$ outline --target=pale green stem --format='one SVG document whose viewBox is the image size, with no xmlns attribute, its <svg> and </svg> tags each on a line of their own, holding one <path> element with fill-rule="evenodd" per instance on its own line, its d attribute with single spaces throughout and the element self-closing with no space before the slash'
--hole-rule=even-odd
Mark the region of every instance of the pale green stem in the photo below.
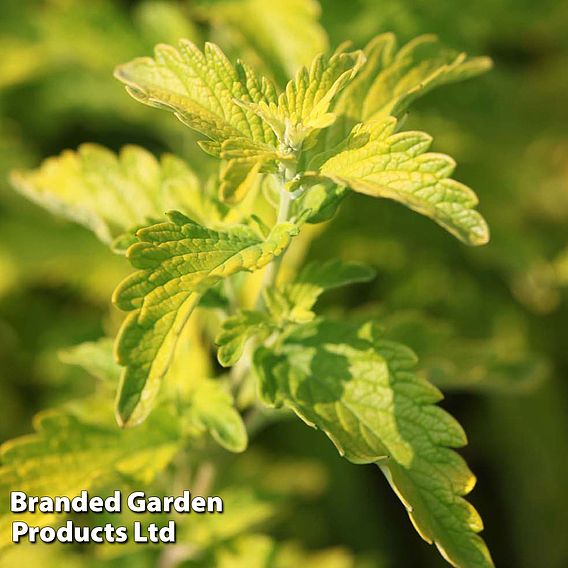
<svg viewBox="0 0 568 568">
<path fill-rule="evenodd" d="M 280 197 L 279 206 L 276 223 L 278 224 L 286 222 L 289 217 L 291 201 L 291 197 L 290 192 L 285 189 L 284 184 L 294 178 L 295 174 L 295 170 L 291 168 L 286 168 L 283 177 L 283 183 L 280 189 Z M 264 289 L 273 285 L 276 281 L 281 264 L 285 255 L 285 251 L 281 255 L 275 258 L 267 267 L 265 271 L 263 281 L 256 302 L 256 309 L 262 307 L 263 300 L 262 295 Z"/>
<path fill-rule="evenodd" d="M 194 545 L 188 545 L 176 544 L 174 547 L 166 547 L 160 557 L 158 564 L 159 568 L 174 568 L 184 561 L 189 559 L 199 552 L 199 548 Z M 210 462 L 205 462 L 197 469 L 193 481 L 192 494 L 204 496 L 212 486 L 216 473 L 215 465 Z M 278 419 L 282 414 L 278 412 L 268 412 L 253 408 L 246 421 L 247 430 L 250 437 L 272 420 Z M 295 171 L 288 167 L 284 173 L 282 186 L 280 190 L 280 200 L 276 223 L 286 222 L 289 217 L 291 201 L 291 194 L 285 189 L 284 184 L 295 177 Z M 256 303 L 257 308 L 262 307 L 263 300 L 262 293 L 264 289 L 273 285 L 276 281 L 285 252 L 275 259 L 267 266 Z M 235 391 L 250 368 L 252 348 L 249 347 L 242 356 L 238 364 L 231 369 L 231 378 Z M 232 281 L 225 280 L 225 290 L 231 305 L 232 312 L 235 308 L 238 302 Z"/>
<path fill-rule="evenodd" d="M 193 544 L 177 543 L 172 546 L 168 546 L 164 548 L 158 560 L 157 568 L 175 568 L 184 562 L 190 559 L 200 552 L 199 547 Z M 216 470 L 213 463 L 206 461 L 197 468 L 193 477 L 191 485 L 191 495 L 207 497 L 210 491 L 216 475 Z M 179 488 L 180 493 L 187 488 L 185 482 L 183 486 Z M 178 469 L 181 466 L 177 464 Z"/>
<path fill-rule="evenodd" d="M 275 258 L 266 268 L 264 273 L 262 283 L 255 304 L 257 310 L 262 309 L 264 304 L 263 295 L 263 291 L 275 284 L 285 254 L 285 250 L 281 255 Z M 284 186 L 286 182 L 291 180 L 295 175 L 295 171 L 287 167 L 282 176 L 282 186 L 280 189 L 280 198 L 277 216 L 276 223 L 282 223 L 288 220 L 290 212 L 291 196 Z M 231 380 L 233 387 L 235 393 L 238 390 L 251 365 L 251 354 L 253 350 L 249 344 L 238 363 L 231 369 Z"/>
<path fill-rule="evenodd" d="M 265 271 L 263 280 L 259 294 L 257 299 L 256 306 L 258 309 L 262 304 L 262 293 L 265 288 L 272 286 L 275 283 L 285 252 L 272 261 L 267 267 Z M 291 200 L 289 192 L 284 189 L 281 189 L 280 202 L 277 219 L 277 223 L 281 223 L 286 222 L 288 218 Z"/>
</svg>

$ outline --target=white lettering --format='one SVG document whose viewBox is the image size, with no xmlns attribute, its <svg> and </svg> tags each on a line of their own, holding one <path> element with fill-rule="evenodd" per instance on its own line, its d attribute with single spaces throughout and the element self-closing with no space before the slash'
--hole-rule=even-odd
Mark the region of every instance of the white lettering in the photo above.
<svg viewBox="0 0 568 568">
<path fill-rule="evenodd" d="M 129 509 L 133 512 L 145 512 L 145 503 L 144 501 L 145 493 L 141 491 L 137 491 L 130 494 L 127 501 L 127 505 Z"/>
<path fill-rule="evenodd" d="M 21 521 L 17 521 L 12 523 L 12 541 L 15 543 L 19 543 L 21 537 L 27 533 L 29 528 L 27 523 Z"/>
<path fill-rule="evenodd" d="M 12 491 L 10 495 L 10 512 L 16 513 L 23 512 L 27 510 L 27 496 L 25 492 L 19 491 Z"/>
</svg>

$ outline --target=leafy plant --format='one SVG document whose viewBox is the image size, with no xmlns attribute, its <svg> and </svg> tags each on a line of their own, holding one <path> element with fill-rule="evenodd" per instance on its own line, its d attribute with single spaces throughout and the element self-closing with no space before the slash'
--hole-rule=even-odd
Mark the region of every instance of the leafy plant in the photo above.
<svg viewBox="0 0 568 568">
<path fill-rule="evenodd" d="M 406 508 L 417 531 L 453 565 L 467 567 L 493 566 L 490 553 L 480 536 L 482 520 L 465 498 L 474 486 L 475 478 L 456 450 L 467 442 L 461 426 L 438 405 L 442 393 L 416 371 L 417 358 L 408 347 L 384 337 L 377 321 L 354 314 L 349 322 L 315 312 L 316 300 L 327 290 L 372 279 L 375 271 L 363 264 L 337 259 L 303 264 L 303 255 L 316 225 L 331 219 L 351 193 L 391 199 L 431 219 L 467 245 L 483 245 L 490 239 L 486 222 L 476 210 L 477 198 L 472 190 L 452 178 L 456 163 L 449 156 L 428 151 L 433 140 L 425 132 L 402 130 L 405 112 L 413 101 L 430 90 L 484 72 L 491 62 L 442 49 L 435 37 L 423 36 L 398 49 L 391 33 L 376 37 L 361 51 L 344 44 L 330 54 L 319 54 L 282 87 L 283 79 L 296 64 L 268 41 L 268 28 L 251 41 L 250 27 L 243 27 L 240 41 L 253 43 L 255 55 L 267 58 L 255 68 L 239 60 L 234 64 L 216 44 L 206 43 L 203 50 L 190 40 L 181 40 L 177 46 L 158 45 L 153 57 L 138 58 L 119 66 L 115 74 L 135 100 L 170 112 L 200 137 L 200 149 L 220 161 L 213 177 L 175 156 L 156 157 L 134 145 L 115 153 L 93 144 L 49 159 L 36 171 L 19 171 L 11 177 L 16 188 L 28 198 L 55 213 L 82 224 L 136 269 L 115 290 L 112 303 L 127 314 L 114 342 L 114 364 L 107 338 L 62 354 L 64 361 L 81 365 L 102 380 L 97 396 L 38 419 L 35 436 L 6 445 L 0 483 L 7 489 L 23 482 L 48 494 L 75 494 L 78 478 L 64 474 L 77 460 L 90 460 L 76 472 L 83 482 L 100 488 L 114 475 L 126 482 L 158 483 L 158 473 L 180 480 L 189 464 L 193 491 L 208 491 L 213 475 L 229 458 L 215 446 L 240 453 L 263 425 L 292 413 L 329 436 L 341 455 L 355 464 L 377 464 Z M 252 538 L 269 551 L 273 543 L 255 534 L 245 520 L 236 533 L 206 538 L 187 557 L 219 562 Z M 124 431 L 114 430 L 107 418 L 88 418 L 93 405 L 105 405 L 120 372 L 115 414 Z M 230 2 L 217 12 L 219 30 L 233 21 Z M 216 352 L 219 365 L 231 371 L 218 371 L 210 355 Z M 230 553 L 222 548 L 232 538 L 236 545 Z M 226 488 L 240 496 L 243 486 Z M 261 507 L 254 497 L 248 508 Z M 302 21 L 309 29 L 309 10 Z M 168 479 L 160 490 L 172 489 Z"/>
</svg>

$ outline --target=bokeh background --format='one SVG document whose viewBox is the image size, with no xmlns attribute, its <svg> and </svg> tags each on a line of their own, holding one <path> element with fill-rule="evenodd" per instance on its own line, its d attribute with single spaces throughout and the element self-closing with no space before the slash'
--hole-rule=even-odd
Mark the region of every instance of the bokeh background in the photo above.
<svg viewBox="0 0 568 568">
<path fill-rule="evenodd" d="M 341 257 L 365 261 L 378 269 L 374 283 L 334 293 L 324 301 L 324 310 L 375 313 L 391 336 L 411 345 L 421 357 L 423 371 L 447 392 L 445 405 L 465 427 L 471 442 L 463 453 L 480 481 L 471 498 L 485 520 L 485 536 L 498 566 L 562 568 L 568 566 L 568 202 L 568 3 L 561 0 L 481 0 L 461 4 L 452 0 L 323 0 L 317 25 L 318 4 L 305 0 L 277 3 L 255 0 L 200 1 L 0 0 L 0 441 L 29 432 L 33 414 L 91 391 L 92 383 L 80 369 L 62 364 L 58 351 L 109 332 L 119 319 L 109 300 L 113 287 L 130 270 L 123 258 L 114 256 L 86 230 L 54 218 L 17 194 L 8 183 L 10 170 L 37 166 L 42 159 L 90 140 L 116 150 L 127 143 L 137 143 L 154 152 L 174 151 L 205 172 L 211 167 L 184 126 L 168 115 L 136 104 L 111 75 L 115 64 L 149 53 L 156 42 L 175 43 L 179 37 L 216 40 L 229 54 L 255 61 L 270 51 L 272 66 L 266 70 L 282 83 L 298 65 L 297 42 L 317 50 L 351 39 L 358 48 L 379 32 L 394 31 L 402 44 L 420 34 L 435 33 L 449 47 L 493 58 L 495 68 L 486 75 L 430 93 L 411 109 L 406 124 L 434 135 L 434 150 L 450 153 L 459 163 L 456 177 L 476 190 L 493 235 L 490 245 L 477 249 L 466 248 L 430 222 L 393 203 L 354 196 L 343 207 L 340 215 L 314 238 L 308 254 L 313 258 Z M 341 547 L 344 552 L 320 565 L 337 566 L 348 557 L 363 566 L 405 567 L 446 565 L 414 532 L 401 506 L 375 468 L 354 466 L 337 458 L 334 448 L 321 435 L 291 421 L 267 428 L 253 445 L 273 456 L 310 458 L 318 469 L 311 472 L 320 490 L 273 524 L 275 534 L 298 539 L 307 548 Z M 305 29 L 295 29 L 293 13 L 301 11 L 314 21 Z M 97 559 L 94 566 L 118 561 Z"/>
</svg>

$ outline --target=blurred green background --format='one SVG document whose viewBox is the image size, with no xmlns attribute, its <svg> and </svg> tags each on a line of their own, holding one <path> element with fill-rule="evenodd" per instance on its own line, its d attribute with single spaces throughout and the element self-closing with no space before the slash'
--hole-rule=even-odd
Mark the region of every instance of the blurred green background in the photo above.
<svg viewBox="0 0 568 568">
<path fill-rule="evenodd" d="M 420 34 L 435 33 L 449 47 L 494 59 L 494 69 L 482 77 L 430 93 L 411 109 L 405 127 L 423 129 L 434 136 L 434 150 L 450 153 L 459 163 L 456 177 L 475 189 L 492 232 L 491 244 L 479 249 L 466 248 L 428 221 L 393 203 L 354 196 L 312 242 L 309 258 L 339 257 L 365 261 L 379 269 L 374 283 L 335 293 L 325 301 L 325 310 L 376 313 L 390 336 L 402 340 L 418 352 L 425 373 L 448 393 L 445 405 L 463 424 L 471 442 L 463 453 L 480 481 L 471 498 L 485 520 L 485 537 L 498 566 L 562 568 L 568 565 L 568 133 L 568 3 L 558 0 L 481 0 L 464 4 L 449 0 L 323 0 L 320 21 L 332 47 L 349 38 L 358 48 L 379 32 L 394 31 L 401 44 Z M 119 315 L 109 307 L 112 289 L 130 268 L 83 229 L 50 216 L 14 192 L 7 178 L 14 168 L 36 167 L 42 159 L 89 140 L 117 150 L 126 143 L 137 143 L 156 153 L 172 150 L 206 172 L 210 166 L 186 128 L 169 116 L 136 104 L 111 75 L 114 65 L 151 52 L 153 44 L 188 37 L 198 42 L 211 38 L 231 54 L 254 60 L 266 47 L 245 14 L 276 25 L 283 33 L 270 73 L 282 83 L 294 68 L 294 40 L 325 47 L 324 31 L 314 21 L 305 38 L 285 19 L 294 11 L 318 12 L 315 2 L 295 0 L 288 5 L 252 0 L 185 2 L 154 0 L 1 0 L 0 21 L 0 441 L 31 431 L 32 414 L 90 391 L 93 386 L 81 370 L 61 364 L 57 351 L 115 330 Z M 354 466 L 339 459 L 328 440 L 298 423 L 285 423 L 265 429 L 253 446 L 274 456 L 317 458 L 327 478 L 327 490 L 297 507 L 275 527 L 276 534 L 298 539 L 306 548 L 345 547 L 360 565 L 388 567 L 443 566 L 444 562 L 414 533 L 401 506 L 375 468 Z"/>
</svg>

